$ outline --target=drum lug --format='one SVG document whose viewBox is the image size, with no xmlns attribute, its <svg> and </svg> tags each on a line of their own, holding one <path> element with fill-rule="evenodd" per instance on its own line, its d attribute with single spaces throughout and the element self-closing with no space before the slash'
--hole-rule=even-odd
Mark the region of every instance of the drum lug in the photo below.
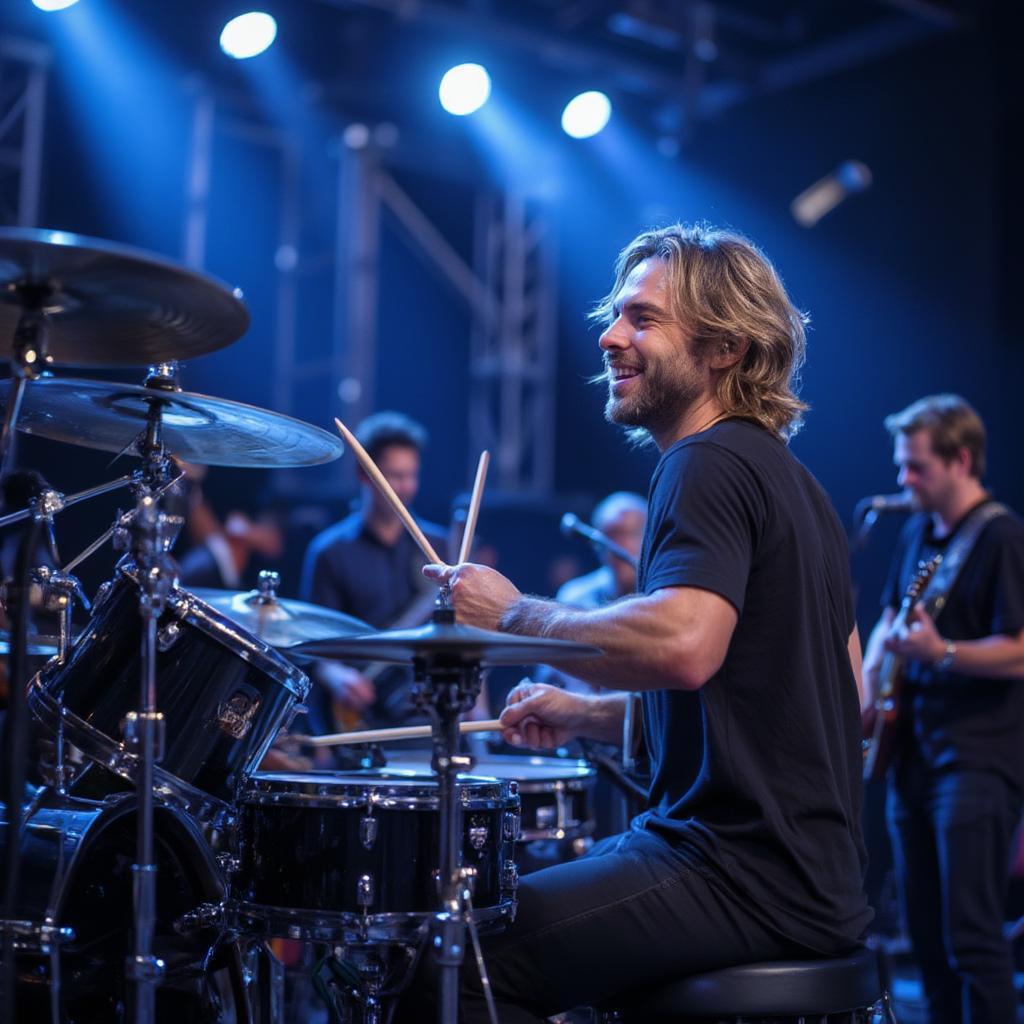
<svg viewBox="0 0 1024 1024">
<path fill-rule="evenodd" d="M 127 750 L 132 753 L 141 756 L 143 748 L 144 731 L 150 730 L 154 753 L 154 760 L 158 762 L 163 759 L 165 747 L 166 725 L 163 714 L 159 712 L 146 713 L 134 711 L 129 711 L 122 722 L 122 733 Z"/>
<path fill-rule="evenodd" d="M 180 623 L 176 621 L 172 621 L 159 629 L 157 636 L 157 645 L 160 652 L 165 652 L 171 648 L 178 640 L 182 632 Z"/>
<path fill-rule="evenodd" d="M 511 841 L 515 841 L 519 839 L 521 832 L 521 818 L 519 810 L 513 810 L 504 812 L 503 819 L 503 834 L 505 839 Z"/>
<path fill-rule="evenodd" d="M 372 876 L 363 874 L 358 880 L 357 885 L 356 902 L 359 907 L 365 911 L 373 904 L 375 897 L 375 891 L 374 880 Z"/>
<path fill-rule="evenodd" d="M 486 819 L 482 816 L 476 815 L 470 816 L 470 826 L 468 830 L 468 835 L 470 843 L 474 850 L 479 851 L 483 850 L 487 844 L 490 837 L 490 829 Z"/>
<path fill-rule="evenodd" d="M 517 863 L 513 860 L 505 860 L 502 865 L 501 874 L 501 889 L 514 893 L 518 888 L 519 878 Z"/>
<path fill-rule="evenodd" d="M 369 850 L 373 847 L 376 841 L 378 833 L 378 820 L 372 816 L 368 815 L 361 818 L 359 828 L 360 841 L 365 850 Z"/>
</svg>

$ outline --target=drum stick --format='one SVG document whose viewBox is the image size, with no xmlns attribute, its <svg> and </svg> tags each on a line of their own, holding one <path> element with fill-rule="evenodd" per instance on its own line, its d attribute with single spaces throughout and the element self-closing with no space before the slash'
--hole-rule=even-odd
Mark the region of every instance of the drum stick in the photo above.
<svg viewBox="0 0 1024 1024">
<path fill-rule="evenodd" d="M 339 419 L 335 418 L 334 422 L 340 434 L 349 445 L 356 456 L 366 474 L 377 487 L 396 513 L 429 561 L 439 565 L 446 564 L 437 554 L 418 525 L 371 458 L 356 438 Z"/>
<path fill-rule="evenodd" d="M 428 738 L 432 735 L 432 728 L 428 725 L 377 729 L 313 736 L 296 735 L 292 737 L 303 744 L 318 747 L 385 742 L 409 739 Z M 501 731 L 502 727 L 499 719 L 464 721 L 459 724 L 459 733 L 494 732 Z"/>
<path fill-rule="evenodd" d="M 485 450 L 481 452 L 459 553 L 457 562 L 464 563 L 469 559 L 489 463 L 489 452 Z"/>
</svg>

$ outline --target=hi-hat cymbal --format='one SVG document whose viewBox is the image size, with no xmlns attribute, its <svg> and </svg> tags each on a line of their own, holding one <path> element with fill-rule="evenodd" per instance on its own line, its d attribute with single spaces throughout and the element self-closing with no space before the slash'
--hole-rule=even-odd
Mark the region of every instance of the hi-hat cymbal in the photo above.
<svg viewBox="0 0 1024 1024">
<path fill-rule="evenodd" d="M 290 649 L 303 642 L 371 633 L 372 627 L 361 620 L 343 613 L 301 601 L 265 595 L 258 591 L 240 592 L 197 587 L 189 592 L 270 646 L 281 649 Z"/>
<path fill-rule="evenodd" d="M 518 635 L 484 630 L 462 624 L 432 621 L 426 625 L 411 629 L 401 629 L 348 638 L 342 637 L 299 644 L 294 650 L 304 655 L 322 658 L 408 663 L 415 659 L 451 659 L 462 663 L 475 662 L 490 665 L 510 665 L 540 663 L 553 663 L 601 655 L 600 649 L 589 645 L 553 639 Z"/>
<path fill-rule="evenodd" d="M 5 227 L 0 230 L 0 359 L 10 357 L 15 330 L 24 309 L 35 306 L 45 312 L 49 326 L 46 362 L 74 366 L 130 366 L 193 358 L 229 345 L 248 329 L 250 318 L 239 291 L 214 278 L 148 252 L 103 240 L 57 231 Z"/>
<path fill-rule="evenodd" d="M 288 416 L 230 400 L 181 391 L 82 379 L 45 378 L 26 382 L 17 428 L 21 432 L 108 452 L 137 453 L 137 445 L 145 432 L 150 409 L 156 403 L 162 410 L 161 439 L 168 453 L 191 463 L 217 466 L 274 468 L 313 465 L 331 461 L 343 454 L 342 440 L 324 430 Z M 0 390 L 0 415 L 5 407 L 7 398 Z"/>
</svg>

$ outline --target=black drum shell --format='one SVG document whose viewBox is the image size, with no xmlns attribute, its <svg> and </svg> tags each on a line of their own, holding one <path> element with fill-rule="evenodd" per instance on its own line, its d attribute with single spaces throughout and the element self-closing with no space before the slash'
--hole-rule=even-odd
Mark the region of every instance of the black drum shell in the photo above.
<svg viewBox="0 0 1024 1024">
<path fill-rule="evenodd" d="M 49 924 L 74 931 L 73 937 L 60 943 L 19 939 L 20 949 L 15 958 L 18 978 L 15 994 L 18 1021 L 50 1021 L 55 998 L 60 1021 L 78 1022 L 122 1019 L 130 993 L 123 969 L 132 941 L 132 864 L 135 859 L 136 823 L 134 796 L 127 795 L 101 802 L 61 796 L 50 791 L 25 824 L 21 846 L 20 881 L 14 919 L 33 925 Z M 203 961 L 209 947 L 208 937 L 185 940 L 175 934 L 174 920 L 203 902 L 216 902 L 223 897 L 224 884 L 213 857 L 196 825 L 175 808 L 154 807 L 154 846 L 157 869 L 157 898 L 156 945 L 164 950 L 168 941 L 197 964 Z M 6 809 L 0 804 L 0 857 L 9 839 Z M 161 995 L 158 989 L 158 1010 L 178 994 Z"/>
<path fill-rule="evenodd" d="M 233 800 L 239 783 L 255 769 L 296 705 L 308 692 L 308 681 L 301 671 L 201 601 L 175 587 L 159 622 L 156 673 L 156 703 L 165 720 L 166 744 L 156 779 L 163 797 L 173 800 L 174 778 L 226 804 Z M 87 629 L 81 634 L 64 665 L 51 663 L 36 678 L 30 700 L 36 713 L 53 729 L 52 710 L 59 701 L 71 715 L 65 719 L 67 739 L 123 776 L 134 778 L 134 760 L 98 755 L 121 744 L 123 717 L 140 706 L 141 619 L 136 585 L 123 574 L 97 608 Z"/>
<path fill-rule="evenodd" d="M 370 770 L 344 773 L 255 773 L 239 803 L 239 868 L 232 877 L 232 896 L 243 903 L 321 914 L 426 914 L 441 909 L 436 878 L 440 825 L 436 780 L 426 775 Z M 474 868 L 473 908 L 495 907 L 512 896 L 507 873 L 512 862 L 519 807 L 513 784 L 459 776 L 459 786 L 463 820 L 462 866 Z M 360 882 L 365 876 L 372 880 L 372 901 L 360 903 Z M 375 818 L 374 839 L 369 841 L 365 818 Z"/>
</svg>

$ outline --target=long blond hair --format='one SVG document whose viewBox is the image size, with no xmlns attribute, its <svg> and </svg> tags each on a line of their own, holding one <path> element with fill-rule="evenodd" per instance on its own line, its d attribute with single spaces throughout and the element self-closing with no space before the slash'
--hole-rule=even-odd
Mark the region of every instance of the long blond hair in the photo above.
<svg viewBox="0 0 1024 1024">
<path fill-rule="evenodd" d="M 702 224 L 689 226 L 678 224 L 642 233 L 621 251 L 617 261 L 615 282 L 610 293 L 598 303 L 590 317 L 605 324 L 614 320 L 614 301 L 633 269 L 645 259 L 656 257 L 666 261 L 672 313 L 692 336 L 696 355 L 724 339 L 750 342 L 740 361 L 717 376 L 716 396 L 726 414 L 750 419 L 787 441 L 800 429 L 807 405 L 798 399 L 799 371 L 805 359 L 807 316 L 793 305 L 774 266 L 755 245 L 741 235 Z"/>
</svg>

